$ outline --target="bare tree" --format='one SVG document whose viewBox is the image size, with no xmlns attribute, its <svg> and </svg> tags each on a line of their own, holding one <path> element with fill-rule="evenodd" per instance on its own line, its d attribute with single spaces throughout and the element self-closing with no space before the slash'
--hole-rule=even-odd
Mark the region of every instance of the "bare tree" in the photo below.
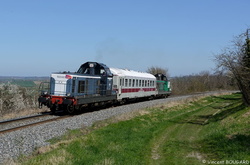
<svg viewBox="0 0 250 165">
<path fill-rule="evenodd" d="M 217 70 L 221 72 L 229 72 L 228 76 L 229 75 L 232 75 L 233 77 L 236 81 L 240 91 L 241 91 L 243 95 L 243 99 L 246 105 L 250 106 L 250 62 L 249 64 L 250 58 L 250 51 L 249 47 L 250 47 L 249 43 L 248 30 L 247 33 L 244 33 L 236 37 L 235 38 L 232 42 L 231 46 L 224 49 L 221 54 L 215 55 L 215 59 L 214 59 L 217 65 Z"/>
<path fill-rule="evenodd" d="M 154 66 L 150 67 L 149 67 L 146 72 L 150 73 L 154 75 L 159 74 L 159 73 L 163 74 L 167 77 L 169 77 L 168 69 L 166 67 L 165 69 L 160 67 Z"/>
</svg>

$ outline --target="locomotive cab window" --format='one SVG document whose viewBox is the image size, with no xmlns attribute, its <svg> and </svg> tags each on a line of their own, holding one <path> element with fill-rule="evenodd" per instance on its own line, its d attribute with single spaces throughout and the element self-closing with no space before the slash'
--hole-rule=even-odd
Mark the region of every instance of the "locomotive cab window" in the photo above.
<svg viewBox="0 0 250 165">
<path fill-rule="evenodd" d="M 104 69 L 101 69 L 100 72 L 101 75 L 105 75 L 106 74 Z"/>
<path fill-rule="evenodd" d="M 75 91 L 75 79 L 73 79 L 72 82 L 72 93 L 76 92 Z"/>
<path fill-rule="evenodd" d="M 96 89 L 96 93 L 99 94 L 100 94 L 100 80 L 97 80 L 96 83 L 97 88 Z"/>
<path fill-rule="evenodd" d="M 85 93 L 85 81 L 79 81 L 78 86 L 78 93 Z"/>
</svg>

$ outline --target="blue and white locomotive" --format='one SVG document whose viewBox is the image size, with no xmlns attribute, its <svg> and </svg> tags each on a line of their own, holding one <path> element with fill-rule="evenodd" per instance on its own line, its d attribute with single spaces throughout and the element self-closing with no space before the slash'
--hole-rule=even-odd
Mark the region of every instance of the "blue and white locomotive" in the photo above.
<svg viewBox="0 0 250 165">
<path fill-rule="evenodd" d="M 167 96 L 171 94 L 170 84 L 168 80 L 163 80 L 168 83 L 168 87 L 163 90 L 158 89 L 160 85 L 157 83 L 162 83 L 162 79 L 160 82 L 157 77 L 149 73 L 133 71 L 124 69 L 110 68 L 105 65 L 101 63 L 93 62 L 87 62 L 82 64 L 77 72 L 73 73 L 70 72 L 56 73 L 51 74 L 49 91 L 43 91 L 40 96 L 38 100 L 40 106 L 45 105 L 50 108 L 52 112 L 54 112 L 59 109 L 65 110 L 69 113 L 72 113 L 76 110 L 84 109 L 85 107 L 99 105 L 104 105 L 108 103 L 123 103 L 131 99 L 152 98 L 160 96 Z"/>
</svg>

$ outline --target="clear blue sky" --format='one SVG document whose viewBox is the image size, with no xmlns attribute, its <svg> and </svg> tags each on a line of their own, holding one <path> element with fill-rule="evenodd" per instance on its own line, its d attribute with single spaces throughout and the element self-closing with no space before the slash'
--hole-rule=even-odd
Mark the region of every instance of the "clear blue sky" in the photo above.
<svg viewBox="0 0 250 165">
<path fill-rule="evenodd" d="M 51 72 L 64 71 L 76 71 L 83 62 L 90 61 L 96 61 L 104 63 L 110 67 L 126 68 L 141 71 L 145 71 L 148 67 L 155 66 L 163 67 L 168 69 L 171 76 L 187 75 L 207 70 L 210 71 L 214 68 L 214 62 L 212 61 L 214 54 L 219 53 L 221 49 L 229 44 L 233 37 L 243 32 L 250 27 L 250 0 L 244 0 L 127 0 L 0 0 L 0 76 L 49 76 Z"/>
</svg>

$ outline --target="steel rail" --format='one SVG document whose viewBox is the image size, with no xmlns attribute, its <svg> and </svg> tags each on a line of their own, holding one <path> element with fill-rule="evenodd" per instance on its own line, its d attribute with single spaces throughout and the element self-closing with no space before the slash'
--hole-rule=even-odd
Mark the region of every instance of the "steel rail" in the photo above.
<svg viewBox="0 0 250 165">
<path fill-rule="evenodd" d="M 60 120 L 65 119 L 73 116 L 71 115 L 66 115 L 68 116 L 63 116 L 51 119 L 46 120 L 33 123 L 21 126 L 16 127 L 3 130 L 0 131 L 0 135 L 6 133 L 18 130 L 29 127 L 38 125 L 51 122 Z"/>
<path fill-rule="evenodd" d="M 36 118 L 47 116 L 51 114 L 50 112 L 47 112 L 49 113 L 36 115 L 25 117 L 13 119 L 8 120 L 0 121 L 0 125 L 3 124 L 12 123 L 13 122 L 25 120 Z"/>
</svg>

